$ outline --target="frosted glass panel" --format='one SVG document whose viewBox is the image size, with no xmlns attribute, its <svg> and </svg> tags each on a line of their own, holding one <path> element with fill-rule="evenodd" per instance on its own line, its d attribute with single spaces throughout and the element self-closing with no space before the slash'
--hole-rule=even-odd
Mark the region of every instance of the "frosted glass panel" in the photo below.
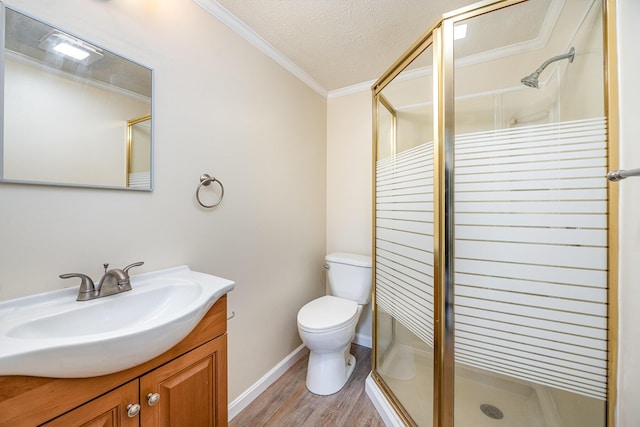
<svg viewBox="0 0 640 427">
<path fill-rule="evenodd" d="M 433 53 L 429 47 L 413 64 L 384 89 L 379 97 L 376 174 L 376 259 L 376 312 L 378 343 L 376 364 L 377 372 L 405 410 L 407 416 L 420 426 L 431 426 L 433 421 L 433 211 L 433 107 L 432 92 L 433 78 L 430 65 Z"/>
<path fill-rule="evenodd" d="M 606 261 L 607 257 L 606 208 L 606 124 L 604 118 L 525 127 L 456 136 L 457 184 L 456 217 L 456 359 L 469 365 L 600 399 L 606 398 L 607 322 Z M 582 217 L 591 222 L 590 226 L 577 227 L 574 217 Z M 510 225 L 500 218 L 512 217 Z M 530 188 L 522 188 L 521 183 L 526 183 Z M 584 181 L 592 182 L 585 189 Z"/>
<path fill-rule="evenodd" d="M 581 426 L 598 427 L 605 425 L 605 404 L 607 396 L 607 181 L 607 123 L 604 114 L 602 49 L 600 2 L 567 0 L 562 8 L 546 0 L 532 0 L 467 20 L 469 38 L 454 42 L 455 60 L 455 251 L 455 426 L 499 422 L 506 426 L 531 427 Z M 544 43 L 535 48 L 516 44 L 507 34 L 520 32 L 517 25 L 526 25 L 530 10 L 545 11 L 547 22 L 560 21 L 563 27 L 549 25 Z M 521 83 L 522 77 L 537 73 L 537 89 Z M 498 40 L 504 41 L 488 52 L 473 49 Z M 500 29 L 490 24 L 497 19 L 510 24 Z M 562 56 L 573 47 L 576 53 L 572 61 Z M 601 83 L 575 85 L 592 79 Z"/>
</svg>

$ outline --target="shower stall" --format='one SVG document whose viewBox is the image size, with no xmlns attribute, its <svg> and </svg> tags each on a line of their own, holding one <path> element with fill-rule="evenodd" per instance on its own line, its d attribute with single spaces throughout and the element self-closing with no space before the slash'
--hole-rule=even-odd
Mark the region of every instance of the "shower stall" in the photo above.
<svg viewBox="0 0 640 427">
<path fill-rule="evenodd" d="M 615 56 L 612 1 L 602 0 L 487 0 L 444 15 L 373 85 L 374 141 L 374 361 L 369 384 L 404 424 L 420 426 L 586 427 L 614 426 L 612 410 L 615 400 L 615 354 L 617 255 L 617 196 L 606 182 L 607 169 L 616 169 L 616 87 L 612 70 Z"/>
</svg>

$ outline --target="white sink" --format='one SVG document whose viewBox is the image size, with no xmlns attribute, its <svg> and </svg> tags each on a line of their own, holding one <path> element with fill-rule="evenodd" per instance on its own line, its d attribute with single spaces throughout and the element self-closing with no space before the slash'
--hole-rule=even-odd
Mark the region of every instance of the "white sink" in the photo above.
<svg viewBox="0 0 640 427">
<path fill-rule="evenodd" d="M 169 349 L 189 334 L 218 299 L 234 288 L 234 282 L 219 277 L 192 271 L 186 265 L 165 270 L 130 276 L 133 290 L 89 301 L 76 302 L 78 288 L 71 288 L 0 302 L 0 375 L 24 375 L 67 378 L 99 376 L 127 369 L 145 362 Z"/>
</svg>

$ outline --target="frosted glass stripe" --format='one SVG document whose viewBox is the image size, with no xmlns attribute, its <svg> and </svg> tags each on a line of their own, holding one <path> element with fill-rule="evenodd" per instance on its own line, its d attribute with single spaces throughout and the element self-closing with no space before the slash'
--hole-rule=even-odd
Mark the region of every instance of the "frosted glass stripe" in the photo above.
<svg viewBox="0 0 640 427">
<path fill-rule="evenodd" d="M 582 157 L 595 157 L 602 152 L 606 152 L 606 144 L 599 142 L 586 142 L 588 143 L 574 144 L 570 146 L 566 146 L 561 149 L 554 145 L 524 147 L 504 153 L 493 151 L 484 150 L 470 151 L 459 153 L 459 161 L 462 166 L 466 166 L 477 163 L 481 164 L 495 157 L 496 163 L 522 163 L 526 157 L 530 157 L 532 161 L 537 161 L 545 157 L 549 159 L 551 154 L 556 155 L 555 159 Z"/>
<path fill-rule="evenodd" d="M 536 222 L 535 226 L 539 227 L 565 228 L 586 229 L 605 229 L 607 224 L 606 219 L 606 215 L 598 214 L 581 214 L 565 215 L 561 213 L 553 214 L 542 214 L 538 213 L 536 216 Z M 517 226 L 530 227 L 534 226 L 531 222 L 529 215 L 500 212 L 470 212 L 468 213 L 460 212 L 456 214 L 456 222 L 460 225 L 483 225 L 506 226 Z"/>
<path fill-rule="evenodd" d="M 149 189 L 151 186 L 151 179 L 150 172 L 130 172 L 128 176 L 128 188 L 140 188 Z"/>
<path fill-rule="evenodd" d="M 456 174 L 455 182 L 460 183 L 473 182 L 477 180 L 482 180 L 490 182 L 494 181 L 511 180 L 557 179 L 576 178 L 591 178 L 599 176 L 603 177 L 602 173 L 606 171 L 604 167 L 593 167 L 591 168 L 567 169 L 554 169 L 551 171 L 498 171 L 489 173 L 479 176 L 475 174 L 465 175 L 460 175 Z"/>
<path fill-rule="evenodd" d="M 546 366 L 541 368 L 533 365 L 524 370 L 520 368 L 520 363 L 513 364 L 503 360 L 499 365 L 494 362 L 495 358 L 489 357 L 488 359 L 474 351 L 469 352 L 464 350 L 460 350 L 457 356 L 458 361 L 506 375 L 513 376 L 526 380 L 530 380 L 540 384 L 563 389 L 572 392 L 584 394 L 586 389 L 588 395 L 604 400 L 607 397 L 601 392 L 607 385 L 599 381 L 591 381 L 575 375 L 559 372 L 552 366 Z"/>
<path fill-rule="evenodd" d="M 484 131 L 455 136 L 457 141 L 461 141 L 460 144 L 464 146 L 464 142 L 475 141 L 485 141 L 489 139 L 493 141 L 522 139 L 529 140 L 533 134 L 540 139 L 542 139 L 557 135 L 561 137 L 563 132 L 567 133 L 584 131 L 589 133 L 602 134 L 606 133 L 605 122 L 605 117 L 591 119 L 563 122 L 541 125 L 535 125 L 510 129 L 502 129 L 490 131 Z"/>
<path fill-rule="evenodd" d="M 582 159 L 573 159 L 537 161 L 503 163 L 499 165 L 490 164 L 486 165 L 478 165 L 478 161 L 475 166 L 456 167 L 456 175 L 484 174 L 503 173 L 534 170 L 532 171 L 539 171 L 563 169 L 590 168 L 595 167 L 606 167 L 606 158 L 584 158 Z"/>
<path fill-rule="evenodd" d="M 551 152 L 547 151 L 543 151 L 538 154 L 527 153 L 522 155 L 522 159 L 520 156 L 499 156 L 493 157 L 493 164 L 498 165 L 526 164 L 526 160 L 533 162 L 573 160 L 580 160 L 599 159 L 606 158 L 607 149 L 600 144 L 589 149 L 582 145 L 583 149 L 578 152 L 576 150 L 564 151 L 557 151 Z M 456 169 L 464 172 L 468 168 L 477 166 L 476 163 L 479 157 L 461 156 L 456 162 Z M 486 153 L 482 153 L 482 158 L 491 157 Z"/>
<path fill-rule="evenodd" d="M 535 189 L 519 191 L 468 191 L 464 192 L 456 191 L 456 202 L 477 201 L 522 201 L 533 200 L 537 201 L 576 200 L 591 200 L 606 201 L 607 194 L 605 189 L 549 189 L 545 190 Z"/>
<path fill-rule="evenodd" d="M 507 348 L 505 353 L 505 348 L 468 345 L 460 346 L 457 355 L 466 355 L 467 361 L 471 361 L 473 357 L 477 357 L 480 362 L 496 364 L 493 366 L 501 366 L 522 372 L 526 372 L 530 375 L 536 375 L 548 380 L 554 377 L 559 377 L 594 386 L 604 384 L 602 380 L 602 375 L 606 373 L 606 367 L 590 367 L 589 370 L 583 369 L 587 365 L 566 363 L 556 358 L 549 358 L 536 354 L 532 354 L 528 352 L 516 351 Z M 482 344 L 482 341 L 476 341 L 477 344 Z M 497 359 L 501 362 L 496 363 Z"/>
<path fill-rule="evenodd" d="M 456 274 L 456 285 L 460 293 L 464 293 L 463 287 L 487 289 L 490 288 L 498 291 L 536 295 L 552 296 L 553 298 L 568 299 L 582 301 L 603 301 L 606 297 L 606 289 L 595 287 L 591 287 L 542 282 L 512 278 L 462 273 Z"/>
<path fill-rule="evenodd" d="M 456 361 L 545 385 L 601 399 L 606 398 L 607 324 L 607 264 L 606 120 L 598 118 L 459 135 L 455 139 L 456 298 Z M 378 305 L 428 344 L 433 344 L 433 143 L 426 143 L 376 163 L 376 288 Z"/>
<path fill-rule="evenodd" d="M 484 180 L 469 180 L 466 182 L 456 182 L 456 192 L 483 191 L 491 191 L 538 190 L 543 187 L 548 190 L 565 189 L 598 189 L 602 188 L 602 177 L 594 178 L 585 177 L 556 179 L 552 177 L 540 179 L 534 181 L 528 180 L 516 180 L 512 179 L 508 181 Z"/>
<path fill-rule="evenodd" d="M 606 364 L 601 363 L 597 355 L 585 356 L 564 351 L 566 347 L 552 346 L 545 347 L 530 344 L 535 341 L 539 343 L 545 341 L 529 338 L 529 343 L 507 338 L 497 335 L 480 334 L 476 331 L 469 333 L 464 330 L 456 330 L 456 339 L 461 342 L 456 346 L 461 349 L 470 348 L 471 343 L 475 344 L 474 349 L 485 349 L 489 352 L 499 351 L 503 353 L 522 358 L 529 358 L 537 361 L 539 365 L 550 364 L 569 370 L 579 371 L 585 376 L 597 379 L 597 375 L 606 374 Z M 581 353 L 586 354 L 586 350 L 582 349 Z M 546 341 L 547 346 L 552 342 Z"/>
<path fill-rule="evenodd" d="M 592 393 L 596 394 L 598 398 L 604 398 L 599 391 L 606 385 L 601 382 L 593 379 L 566 373 L 562 368 L 557 368 L 553 366 L 540 367 L 533 365 L 526 370 L 522 370 L 519 364 L 506 361 L 499 365 L 495 364 L 492 360 L 491 356 L 477 354 L 473 351 L 461 350 L 459 360 L 468 364 L 469 360 L 478 360 L 477 365 L 493 371 L 527 380 L 531 380 L 543 385 L 556 386 L 561 383 L 563 389 L 570 391 L 577 392 L 585 389 Z"/>
<path fill-rule="evenodd" d="M 456 259 L 456 266 L 457 274 L 463 274 L 467 272 L 470 274 L 483 275 L 491 277 L 502 278 L 521 279 L 559 284 L 577 285 L 601 289 L 606 289 L 606 283 L 607 275 L 605 270 L 587 270 L 571 268 L 560 266 L 553 267 L 528 264 L 509 263 L 498 261 L 493 262 L 485 260 Z"/>
<path fill-rule="evenodd" d="M 535 307 L 529 305 L 517 304 L 507 302 L 495 301 L 489 298 L 471 298 L 459 295 L 456 295 L 455 301 L 456 307 L 482 307 L 483 310 L 498 312 L 517 314 L 522 316 L 524 323 L 528 322 L 528 318 L 552 320 L 559 323 L 572 324 L 595 328 L 606 329 L 606 318 L 592 315 L 589 313 L 580 313 Z"/>
<path fill-rule="evenodd" d="M 393 264 L 389 266 L 383 264 L 384 260 L 380 260 L 380 269 L 379 267 L 380 278 L 390 279 L 389 282 L 397 282 L 399 288 L 407 289 L 410 293 L 414 294 L 418 298 L 431 298 L 433 294 L 432 289 L 432 276 L 425 272 L 409 268 L 399 264 Z M 432 310 L 432 307 L 428 307 L 427 310 Z"/>
<path fill-rule="evenodd" d="M 459 225 L 455 227 L 455 235 L 458 240 L 476 240 L 500 242 L 529 243 L 596 246 L 604 247 L 607 243 L 607 235 L 606 230 L 596 229 L 586 229 L 569 228 L 553 229 L 546 227 L 520 227 L 464 225 Z M 420 228 L 415 226 L 416 233 Z M 406 226 L 407 230 L 413 227 Z M 390 227 L 395 224 L 389 224 Z"/>
<path fill-rule="evenodd" d="M 394 242 L 388 242 L 380 240 L 376 240 L 376 249 L 379 254 L 381 250 L 386 250 L 397 255 L 399 257 L 403 257 L 409 260 L 413 260 L 424 261 L 426 265 L 433 262 L 433 251 L 426 251 L 400 245 Z M 426 274 L 432 275 L 433 271 L 433 268 L 422 271 Z"/>
<path fill-rule="evenodd" d="M 566 332 L 554 329 L 545 329 L 528 325 L 523 325 L 513 324 L 506 322 L 495 321 L 487 317 L 472 317 L 457 313 L 456 316 L 456 323 L 462 330 L 466 327 L 472 328 L 483 328 L 487 330 L 500 330 L 511 334 L 542 339 L 552 342 L 564 342 Z M 606 345 L 600 339 L 584 336 L 573 335 L 572 339 L 576 348 L 586 348 L 604 351 L 607 350 Z"/>
<path fill-rule="evenodd" d="M 486 310 L 473 306 L 470 307 L 460 306 L 457 309 L 456 316 L 460 316 L 463 322 L 468 318 L 481 319 L 501 323 L 507 328 L 512 325 L 555 331 L 559 333 L 571 335 L 573 337 L 582 337 L 602 341 L 606 339 L 606 329 L 601 327 L 596 327 L 581 325 L 574 323 L 559 322 L 555 319 L 529 317 L 525 316 L 498 311 Z M 475 324 L 479 324 L 478 319 Z M 602 345 L 606 345 L 605 341 Z"/>
<path fill-rule="evenodd" d="M 555 297 L 551 295 L 535 295 L 534 292 L 540 292 L 540 288 L 532 287 L 528 293 L 498 290 L 464 286 L 458 286 L 456 295 L 468 298 L 478 298 L 476 299 L 488 298 L 495 302 L 534 307 L 549 310 L 562 310 L 566 312 L 577 313 L 589 313 L 594 316 L 601 316 L 605 318 L 607 314 L 606 305 L 605 303 L 571 299 L 567 298 Z"/>
<path fill-rule="evenodd" d="M 606 124 L 604 118 L 456 136 L 456 281 L 455 294 L 456 330 L 456 358 L 468 364 L 601 399 L 606 396 L 607 324 L 606 262 L 607 256 L 606 205 Z"/>
<path fill-rule="evenodd" d="M 376 299 L 379 307 L 387 312 L 423 341 L 433 345 L 433 191 L 432 144 L 423 144 L 376 163 Z"/>
<path fill-rule="evenodd" d="M 533 201 L 518 200 L 520 201 L 490 201 L 478 202 L 474 201 L 460 202 L 456 202 L 456 210 L 462 212 L 472 212 L 476 213 L 483 212 L 533 213 L 591 213 L 606 214 L 607 205 L 606 201 Z M 416 202 L 419 200 L 413 200 L 407 199 L 408 202 Z"/>
<path fill-rule="evenodd" d="M 484 148 L 481 143 L 474 147 L 461 147 L 456 149 L 456 152 L 460 154 L 461 158 L 475 157 L 486 158 L 488 153 L 495 154 L 496 157 L 506 157 L 521 156 L 525 154 L 541 153 L 545 152 L 580 151 L 585 151 L 584 143 L 591 144 L 591 147 L 595 147 L 604 148 L 606 144 L 602 143 L 601 135 L 595 135 L 585 136 L 577 134 L 564 138 L 559 138 L 553 134 L 551 138 L 545 139 L 539 139 L 532 143 L 529 139 L 519 141 L 514 139 L 504 140 L 501 145 L 496 139 L 491 139 L 491 148 L 487 149 L 486 142 Z"/>
<path fill-rule="evenodd" d="M 538 244 L 516 244 L 497 242 L 481 242 L 456 240 L 456 258 L 460 258 L 528 264 L 571 267 L 576 268 L 606 270 L 606 259 L 607 253 L 606 248 L 599 248 L 579 246 L 542 245 Z M 456 270 L 462 272 L 466 271 Z"/>
</svg>

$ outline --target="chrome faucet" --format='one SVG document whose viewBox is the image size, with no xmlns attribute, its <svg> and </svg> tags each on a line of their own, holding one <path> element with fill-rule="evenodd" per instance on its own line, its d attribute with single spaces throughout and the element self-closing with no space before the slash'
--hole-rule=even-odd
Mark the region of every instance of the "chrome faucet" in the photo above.
<svg viewBox="0 0 640 427">
<path fill-rule="evenodd" d="M 128 272 L 131 268 L 143 265 L 143 262 L 137 262 L 127 266 L 122 269 L 115 269 L 107 270 L 110 264 L 103 264 L 105 272 L 103 276 L 96 287 L 92 279 L 87 275 L 79 273 L 73 273 L 63 274 L 58 277 L 64 279 L 77 277 L 81 279 L 81 283 L 77 299 L 77 301 L 85 301 L 103 297 L 131 290 L 130 278 Z"/>
</svg>

